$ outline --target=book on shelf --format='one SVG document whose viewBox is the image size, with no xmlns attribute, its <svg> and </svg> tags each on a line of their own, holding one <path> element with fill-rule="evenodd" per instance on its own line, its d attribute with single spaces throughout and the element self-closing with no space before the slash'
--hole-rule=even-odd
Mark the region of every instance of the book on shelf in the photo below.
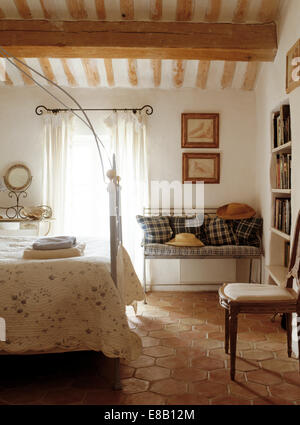
<svg viewBox="0 0 300 425">
<path fill-rule="evenodd" d="M 276 157 L 276 189 L 291 189 L 291 154 L 278 154 Z"/>
<path fill-rule="evenodd" d="M 274 228 L 284 233 L 289 234 L 290 234 L 291 230 L 291 199 L 289 198 L 276 198 L 275 200 L 274 215 Z"/>
<path fill-rule="evenodd" d="M 282 105 L 279 111 L 275 112 L 273 115 L 273 148 L 277 148 L 291 141 L 291 134 L 290 111 L 290 105 Z"/>
</svg>

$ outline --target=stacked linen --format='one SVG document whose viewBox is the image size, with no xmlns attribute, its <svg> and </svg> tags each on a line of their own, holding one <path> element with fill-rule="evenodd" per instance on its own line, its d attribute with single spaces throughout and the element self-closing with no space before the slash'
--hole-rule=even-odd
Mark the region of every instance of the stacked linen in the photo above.
<svg viewBox="0 0 300 425">
<path fill-rule="evenodd" d="M 84 254 L 85 244 L 77 244 L 76 237 L 64 236 L 58 236 L 54 237 L 41 238 L 32 243 L 32 247 L 29 247 L 24 250 L 23 257 L 25 259 L 51 259 L 68 258 L 81 256 Z"/>
</svg>

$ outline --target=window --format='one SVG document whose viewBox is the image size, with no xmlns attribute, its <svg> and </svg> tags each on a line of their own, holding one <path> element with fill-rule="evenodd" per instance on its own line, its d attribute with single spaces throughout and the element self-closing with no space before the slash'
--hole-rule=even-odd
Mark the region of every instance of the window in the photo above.
<svg viewBox="0 0 300 425">
<path fill-rule="evenodd" d="M 103 179 L 100 161 L 96 145 L 93 136 L 87 135 L 75 135 L 70 148 L 69 163 L 67 177 L 67 196 L 66 219 L 66 232 L 71 235 L 94 237 L 109 240 L 109 199 L 107 191 L 107 186 Z M 103 153 L 105 170 L 110 168 Z M 103 142 L 108 142 L 108 136 L 99 136 Z"/>
</svg>

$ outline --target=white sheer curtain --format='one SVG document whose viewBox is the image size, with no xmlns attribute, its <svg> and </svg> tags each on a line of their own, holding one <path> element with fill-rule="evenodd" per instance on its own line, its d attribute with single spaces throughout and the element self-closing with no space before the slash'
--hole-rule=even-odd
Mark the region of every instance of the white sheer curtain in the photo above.
<svg viewBox="0 0 300 425">
<path fill-rule="evenodd" d="M 141 278 L 142 275 L 142 249 L 139 250 L 142 238 L 142 234 L 136 221 L 136 214 L 143 214 L 143 207 L 148 207 L 149 197 L 148 166 L 147 151 L 146 123 L 143 115 L 138 113 L 134 114 L 129 112 L 115 112 L 105 119 L 105 123 L 110 130 L 110 150 L 116 154 L 117 172 L 121 179 L 121 206 L 123 229 L 123 243 L 127 250 L 135 267 L 136 271 Z"/>
<path fill-rule="evenodd" d="M 69 162 L 69 148 L 72 140 L 73 132 L 73 115 L 69 112 L 61 112 L 56 114 L 48 113 L 44 116 L 44 163 L 43 186 L 43 204 L 48 205 L 53 209 L 53 215 L 55 219 L 52 225 L 52 234 L 64 234 L 66 219 L 66 198 L 68 174 Z"/>
</svg>

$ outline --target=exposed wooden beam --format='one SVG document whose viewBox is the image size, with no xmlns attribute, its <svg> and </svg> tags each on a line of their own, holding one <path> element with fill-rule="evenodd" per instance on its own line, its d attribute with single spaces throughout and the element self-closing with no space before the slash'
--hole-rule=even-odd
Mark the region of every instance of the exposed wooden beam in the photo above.
<svg viewBox="0 0 300 425">
<path fill-rule="evenodd" d="M 210 61 L 199 61 L 197 75 L 196 82 L 196 86 L 202 89 L 206 89 L 208 76 L 209 72 L 210 65 Z"/>
<path fill-rule="evenodd" d="M 56 17 L 56 13 L 53 7 L 53 0 L 40 0 L 40 2 L 44 15 L 45 19 L 51 19 L 55 17 Z"/>
<path fill-rule="evenodd" d="M 270 22 L 274 21 L 277 17 L 278 10 L 279 6 L 279 0 L 261 0 L 261 5 L 258 13 L 258 17 L 259 21 L 264 22 Z"/>
<path fill-rule="evenodd" d="M 151 65 L 153 72 L 153 77 L 154 85 L 155 87 L 159 87 L 161 83 L 161 60 L 159 59 L 154 59 L 152 60 L 151 61 Z"/>
<path fill-rule="evenodd" d="M 150 19 L 155 20 L 160 20 L 162 17 L 162 0 L 150 0 Z"/>
<path fill-rule="evenodd" d="M 131 58 L 223 60 L 234 61 L 273 61 L 277 51 L 277 44 L 276 25 L 272 23 L 268 24 L 222 24 L 175 22 L 145 22 L 71 21 L 60 22 L 54 21 L 0 20 L 0 35 L 1 45 L 9 51 L 12 55 L 24 57 L 76 57 Z"/>
<path fill-rule="evenodd" d="M 89 86 L 91 87 L 95 87 L 99 85 L 100 83 L 100 76 L 98 70 L 98 68 L 91 62 L 89 58 L 83 58 L 85 59 L 81 59 L 82 63 L 86 76 L 88 83 Z"/>
<path fill-rule="evenodd" d="M 22 19 L 32 19 L 32 15 L 29 7 L 27 3 L 27 0 L 14 0 L 14 2 L 19 13 Z"/>
<path fill-rule="evenodd" d="M 63 58 L 61 58 L 61 62 L 64 70 L 64 72 L 68 81 L 68 84 L 71 86 L 76 86 L 78 85 L 76 80 L 69 66 L 67 59 Z"/>
<path fill-rule="evenodd" d="M 39 62 L 42 69 L 42 71 L 45 77 L 46 77 L 52 81 L 56 82 L 56 78 L 55 78 L 53 70 L 50 62 L 48 58 L 42 57 L 44 58 L 39 58 Z"/>
<path fill-rule="evenodd" d="M 217 22 L 219 18 L 221 7 L 221 1 L 223 0 L 209 0 L 210 3 L 209 4 L 207 11 L 206 10 L 205 20 L 209 22 Z"/>
<path fill-rule="evenodd" d="M 184 81 L 185 65 L 185 61 L 182 60 L 178 60 L 173 62 L 173 83 L 176 88 L 178 88 L 182 87 Z"/>
<path fill-rule="evenodd" d="M 115 85 L 114 74 L 113 70 L 112 59 L 106 58 L 108 59 L 104 59 L 104 63 L 106 72 L 107 81 L 109 86 L 111 87 Z"/>
<path fill-rule="evenodd" d="M 5 18 L 5 14 L 3 10 L 2 9 L 1 7 L 0 9 L 0 19 L 4 19 Z"/>
<path fill-rule="evenodd" d="M 190 21 L 192 18 L 194 10 L 194 0 L 177 0 L 176 16 L 176 20 L 179 21 Z"/>
<path fill-rule="evenodd" d="M 31 75 L 31 71 L 22 64 L 20 62 L 14 61 L 18 67 L 26 72 L 26 74 L 20 71 L 23 81 L 25 85 L 32 85 L 34 84 L 33 80 L 32 80 L 26 75 L 27 73 L 30 77 Z M 26 59 L 24 58 L 17 58 L 19 59 L 23 62 L 26 63 Z"/>
<path fill-rule="evenodd" d="M 105 20 L 106 18 L 106 12 L 105 7 L 104 0 L 95 0 L 95 5 L 98 19 L 101 20 Z"/>
<path fill-rule="evenodd" d="M 225 62 L 224 67 L 223 74 L 221 82 L 221 87 L 224 89 L 233 87 L 232 86 L 232 84 L 236 69 L 236 62 Z"/>
<path fill-rule="evenodd" d="M 130 83 L 133 86 L 137 86 L 138 82 L 137 71 L 137 60 L 135 59 L 128 59 L 128 75 Z"/>
<path fill-rule="evenodd" d="M 88 15 L 87 16 L 87 12 L 85 8 L 84 0 L 66 0 L 69 12 L 71 16 L 75 19 L 86 19 Z"/>
<path fill-rule="evenodd" d="M 250 91 L 254 89 L 258 72 L 259 68 L 259 63 L 255 62 L 249 62 L 247 66 L 247 67 L 243 84 L 242 89 L 245 90 Z"/>
<path fill-rule="evenodd" d="M 4 81 L 5 85 L 13 85 L 13 83 L 7 72 L 7 71 L 3 63 L 4 62 L 0 60 L 0 73 L 1 79 L 2 81 L 4 77 Z"/>
<path fill-rule="evenodd" d="M 249 4 L 249 0 L 238 0 L 236 7 L 234 11 L 233 20 L 234 23 L 241 23 L 245 22 L 248 10 Z"/>
<path fill-rule="evenodd" d="M 121 15 L 124 20 L 133 20 L 134 18 L 134 1 L 132 0 L 120 0 L 120 9 Z"/>
</svg>

